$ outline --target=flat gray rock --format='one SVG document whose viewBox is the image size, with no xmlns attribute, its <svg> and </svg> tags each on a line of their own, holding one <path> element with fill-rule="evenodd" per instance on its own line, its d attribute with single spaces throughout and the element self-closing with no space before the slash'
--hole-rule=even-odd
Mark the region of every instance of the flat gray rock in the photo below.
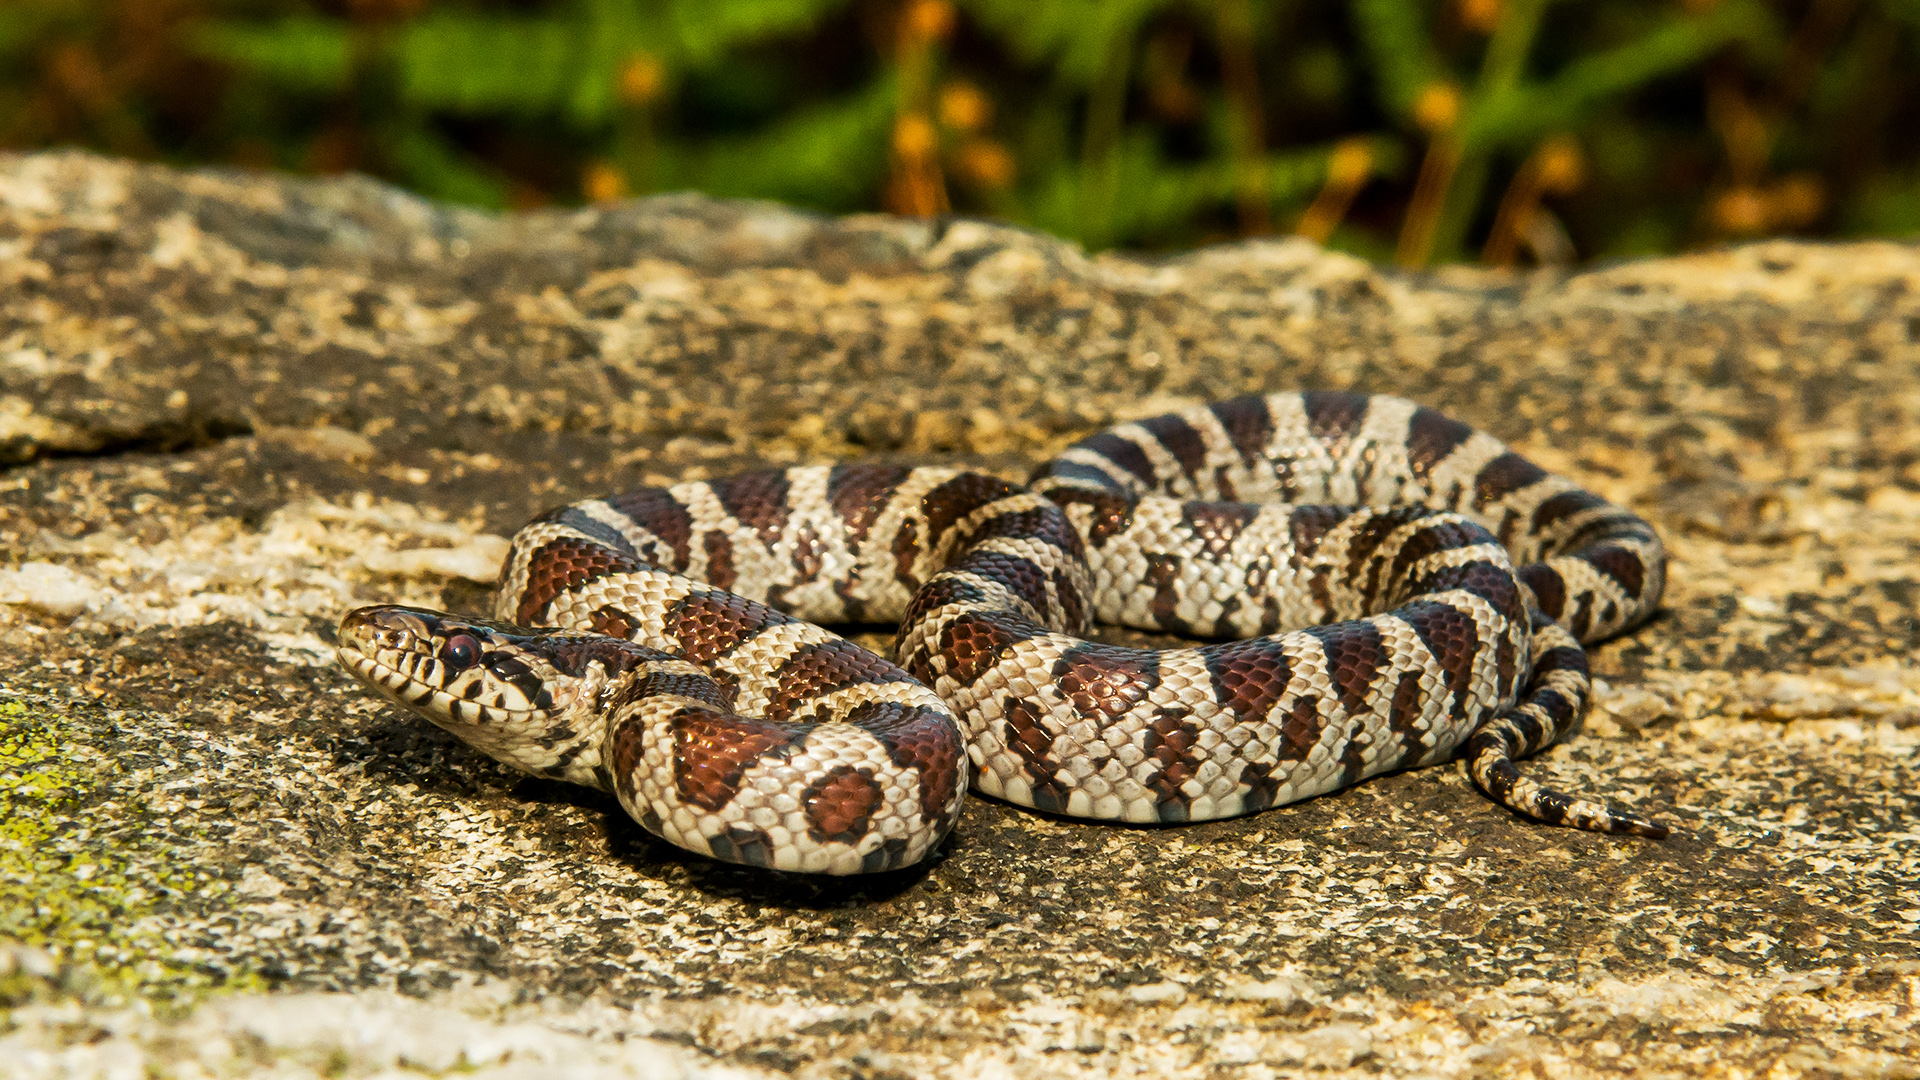
<svg viewBox="0 0 1920 1080">
<path fill-rule="evenodd" d="M 30 1076 L 419 1074 L 804 1077 L 1430 1075 L 1920 1076 L 1920 246 L 1772 244 L 1567 273 L 1390 272 L 1292 240 L 1235 244 L 1162 260 L 1084 256 L 1057 240 L 987 223 L 815 218 L 774 206 L 679 196 L 500 220 L 436 206 L 368 181 L 179 172 L 69 153 L 0 158 L 0 644 L 0 1030 L 0 1060 Z M 330 663 L 331 626 L 352 605 L 389 600 L 479 611 L 512 529 L 542 507 L 627 486 L 807 460 L 960 461 L 1013 475 L 1101 425 L 1246 392 L 1309 387 L 1395 392 L 1447 410 L 1649 517 L 1673 547 L 1672 584 L 1660 618 L 1593 653 L 1602 690 L 1585 732 L 1523 766 L 1531 775 L 1666 818 L 1676 835 L 1657 843 L 1549 829 L 1497 809 L 1453 765 L 1412 771 L 1248 818 L 1174 829 L 1084 825 L 973 798 L 953 839 L 925 866 L 872 879 L 819 881 L 714 864 L 650 839 L 608 797 L 511 773 L 367 694 Z"/>
</svg>

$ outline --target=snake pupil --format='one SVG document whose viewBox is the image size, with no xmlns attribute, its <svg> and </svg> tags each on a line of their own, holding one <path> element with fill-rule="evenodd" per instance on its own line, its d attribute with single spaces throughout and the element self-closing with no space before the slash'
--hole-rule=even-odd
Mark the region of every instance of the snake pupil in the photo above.
<svg viewBox="0 0 1920 1080">
<path fill-rule="evenodd" d="M 472 635 L 460 634 L 450 638 L 441 649 L 440 658 L 449 669 L 456 671 L 465 669 L 476 663 L 480 655 L 480 647 L 478 642 Z"/>
</svg>

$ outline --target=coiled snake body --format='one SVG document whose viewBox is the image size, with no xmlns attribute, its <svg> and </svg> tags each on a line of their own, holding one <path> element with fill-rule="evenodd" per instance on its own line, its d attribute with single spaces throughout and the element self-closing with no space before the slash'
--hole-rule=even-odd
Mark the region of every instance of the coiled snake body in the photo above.
<svg viewBox="0 0 1920 1080">
<path fill-rule="evenodd" d="M 1512 761 L 1553 742 L 1576 722 L 1590 692 L 1583 642 L 1621 631 L 1649 615 L 1663 590 L 1665 552 L 1647 522 L 1516 456 L 1496 439 L 1400 398 L 1313 392 L 1237 399 L 1118 427 L 1079 443 L 1039 469 L 1028 486 L 958 469 L 864 464 L 790 468 L 584 501 L 545 514 L 515 535 L 490 621 L 391 606 L 355 610 L 340 626 L 339 657 L 354 675 L 496 758 L 523 770 L 607 789 L 648 831 L 696 852 L 752 865 L 841 875 L 917 863 L 955 824 L 966 787 L 1044 812 L 1128 822 L 1184 822 L 1240 815 L 1334 790 L 1379 773 L 1464 756 L 1473 779 L 1497 802 L 1550 823 L 1660 837 L 1664 826 L 1543 788 L 1519 776 Z M 1083 641 L 1093 620 L 1227 641 L 1153 652 Z M 818 627 L 817 623 L 897 621 L 896 666 Z"/>
</svg>

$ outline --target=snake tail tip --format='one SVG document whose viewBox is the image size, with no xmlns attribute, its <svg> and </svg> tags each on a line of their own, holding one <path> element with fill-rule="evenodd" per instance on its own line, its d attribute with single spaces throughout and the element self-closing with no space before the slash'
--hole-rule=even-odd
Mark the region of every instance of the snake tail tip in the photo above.
<svg viewBox="0 0 1920 1080">
<path fill-rule="evenodd" d="M 1634 835 L 1654 840 L 1665 840 L 1672 834 L 1669 826 L 1657 820 L 1624 813 L 1614 813 L 1613 818 L 1613 832 Z"/>
</svg>

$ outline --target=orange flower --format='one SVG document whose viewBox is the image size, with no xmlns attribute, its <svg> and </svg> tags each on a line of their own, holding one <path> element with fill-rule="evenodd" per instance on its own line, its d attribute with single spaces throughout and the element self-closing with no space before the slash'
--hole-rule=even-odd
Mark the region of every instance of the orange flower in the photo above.
<svg viewBox="0 0 1920 1080">
<path fill-rule="evenodd" d="M 609 162 L 597 161 L 588 165 L 582 176 L 582 190 L 585 198 L 593 202 L 609 202 L 623 197 L 628 191 L 627 180 L 623 173 Z"/>
<path fill-rule="evenodd" d="M 991 121 L 993 107 L 990 99 L 977 87 L 965 81 L 955 80 L 947 83 L 940 91 L 938 109 L 941 122 L 948 127 L 961 131 L 973 132 L 984 129 Z"/>
<path fill-rule="evenodd" d="M 1769 208 L 1766 198 L 1758 191 L 1749 187 L 1739 187 L 1724 193 L 1714 202 L 1712 213 L 1715 223 L 1722 232 L 1737 234 L 1758 234 L 1768 228 Z"/>
<path fill-rule="evenodd" d="M 643 51 L 635 51 L 622 65 L 617 76 L 617 91 L 620 101 L 631 107 L 643 106 L 655 100 L 665 85 L 666 71 L 659 61 L 650 54 Z"/>
<path fill-rule="evenodd" d="M 1502 0 L 1459 0 L 1458 13 L 1462 24 L 1475 32 L 1482 34 L 1491 34 L 1498 26 L 1504 7 Z"/>
<path fill-rule="evenodd" d="M 962 145 L 955 154 L 954 169 L 964 178 L 977 186 L 991 190 L 1000 190 L 1009 187 L 1015 178 L 1017 167 L 1012 154 L 998 142 L 986 139 L 973 139 Z"/>
<path fill-rule="evenodd" d="M 955 7 L 947 0 L 909 0 L 901 16 L 900 33 L 902 46 L 921 46 L 934 41 L 945 39 L 953 31 L 956 21 Z"/>
<path fill-rule="evenodd" d="M 1540 189 L 1553 194 L 1565 194 L 1575 191 L 1584 183 L 1586 163 L 1578 143 L 1568 136 L 1557 136 L 1543 145 L 1538 152 L 1537 164 Z"/>
<path fill-rule="evenodd" d="M 1413 118 L 1422 129 L 1431 132 L 1443 131 L 1452 127 L 1458 118 L 1462 102 L 1460 90 L 1449 82 L 1440 81 L 1430 84 L 1421 91 L 1413 107 Z"/>
<path fill-rule="evenodd" d="M 895 153 L 905 159 L 921 159 L 931 155 L 937 144 L 937 135 L 933 125 L 924 115 L 917 113 L 908 113 L 897 118 L 892 137 L 892 146 Z"/>
</svg>

